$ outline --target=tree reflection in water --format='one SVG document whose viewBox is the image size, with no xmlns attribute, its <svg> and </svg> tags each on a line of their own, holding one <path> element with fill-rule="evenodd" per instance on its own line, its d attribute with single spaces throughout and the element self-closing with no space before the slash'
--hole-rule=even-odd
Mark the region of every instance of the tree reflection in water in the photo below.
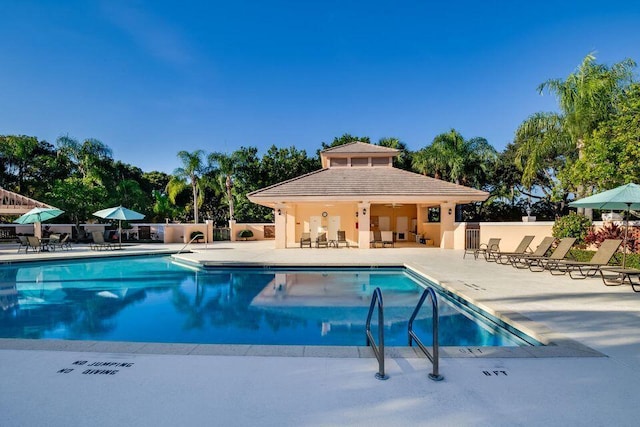
<svg viewBox="0 0 640 427">
<path fill-rule="evenodd" d="M 364 272 L 356 273 L 335 272 L 331 273 L 274 272 L 265 270 L 237 269 L 195 271 L 163 261 L 154 264 L 145 270 L 120 261 L 120 268 L 102 260 L 94 275 L 86 265 L 67 263 L 50 267 L 41 265 L 30 268 L 0 266 L 3 295 L 0 317 L 0 338 L 23 338 L 95 339 L 101 340 L 248 344 L 365 345 L 364 327 L 371 291 L 376 286 L 381 286 L 385 295 L 385 340 L 388 345 L 407 345 L 407 321 L 419 296 L 419 289 L 414 282 L 401 274 Z M 487 326 L 480 326 L 452 308 L 449 304 L 441 303 L 440 322 L 440 345 L 504 345 L 502 337 L 486 333 Z M 415 326 L 425 345 L 431 343 L 431 321 L 428 308 L 416 321 Z"/>
<path fill-rule="evenodd" d="M 173 288 L 171 301 L 177 311 L 185 316 L 183 326 L 185 330 L 205 329 L 205 320 L 208 319 L 210 325 L 227 327 L 234 326 L 240 329 L 251 331 L 259 331 L 262 324 L 267 324 L 271 330 L 276 331 L 285 325 L 289 327 L 295 324 L 306 325 L 306 321 L 283 317 L 251 308 L 251 302 L 258 293 L 273 280 L 273 274 L 258 273 L 254 274 L 241 273 L 197 274 L 185 280 L 180 287 Z M 186 291 L 190 289 L 192 293 Z"/>
</svg>

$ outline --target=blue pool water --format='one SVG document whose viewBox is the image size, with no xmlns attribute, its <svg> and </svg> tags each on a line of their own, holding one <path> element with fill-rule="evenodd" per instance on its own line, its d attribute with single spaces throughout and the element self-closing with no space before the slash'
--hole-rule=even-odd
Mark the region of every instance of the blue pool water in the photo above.
<svg viewBox="0 0 640 427">
<path fill-rule="evenodd" d="M 381 287 L 385 306 L 385 345 L 407 346 L 407 322 L 424 288 L 414 276 L 400 269 L 320 270 L 221 269 L 217 270 L 201 269 L 173 262 L 171 258 L 154 256 L 0 265 L 0 338 L 19 338 L 182 343 L 297 345 L 365 345 L 364 326 L 372 293 L 376 287 Z M 440 344 L 447 346 L 515 346 L 528 344 L 490 321 L 476 316 L 464 307 L 440 294 Z M 414 324 L 425 345 L 431 342 L 431 310 L 426 304 Z"/>
</svg>

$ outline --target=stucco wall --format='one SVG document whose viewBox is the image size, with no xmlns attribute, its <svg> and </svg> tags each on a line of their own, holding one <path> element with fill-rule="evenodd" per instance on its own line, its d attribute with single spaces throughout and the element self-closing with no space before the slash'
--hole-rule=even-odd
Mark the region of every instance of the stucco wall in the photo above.
<svg viewBox="0 0 640 427">
<path fill-rule="evenodd" d="M 536 238 L 532 241 L 531 248 L 534 249 L 541 241 L 545 236 L 552 236 L 552 232 L 553 222 L 540 222 L 492 222 L 480 223 L 480 242 L 485 242 L 490 238 L 501 238 L 500 249 L 503 251 L 511 251 L 515 249 L 525 235 L 534 235 Z M 463 246 L 458 249 L 464 249 L 464 244 Z"/>
<path fill-rule="evenodd" d="M 357 203 L 349 203 L 345 204 L 297 204 L 296 211 L 295 235 L 291 236 L 287 236 L 287 246 L 297 246 L 302 232 L 309 232 L 311 227 L 310 220 L 312 216 L 320 217 L 320 227 L 324 230 L 328 230 L 330 217 L 336 216 L 340 216 L 340 230 L 345 230 L 346 239 L 352 244 L 357 245 L 358 239 L 356 223 L 359 221 L 355 214 L 358 210 Z M 327 216 L 322 216 L 323 211 L 327 213 Z M 372 215 L 368 210 L 367 215 Z"/>
<path fill-rule="evenodd" d="M 233 222 L 235 223 L 230 224 L 231 232 L 231 239 L 234 241 L 243 241 L 244 239 L 238 237 L 238 233 L 243 230 L 249 230 L 253 232 L 253 236 L 247 240 L 263 240 L 268 239 L 272 241 L 273 237 L 265 237 L 264 231 L 265 227 L 272 227 L 275 225 L 272 223 L 237 223 Z"/>
</svg>

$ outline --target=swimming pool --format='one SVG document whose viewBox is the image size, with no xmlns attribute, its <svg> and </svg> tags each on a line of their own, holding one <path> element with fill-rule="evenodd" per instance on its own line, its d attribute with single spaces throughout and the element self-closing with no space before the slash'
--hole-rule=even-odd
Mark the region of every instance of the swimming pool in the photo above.
<svg viewBox="0 0 640 427">
<path fill-rule="evenodd" d="M 377 286 L 382 289 L 385 307 L 385 343 L 389 346 L 407 346 L 407 322 L 425 286 L 418 277 L 401 269 L 342 269 L 338 270 L 241 268 L 207 269 L 177 263 L 167 256 L 126 257 L 0 265 L 0 338 L 17 338 L 215 344 L 317 345 L 365 345 L 364 326 L 372 293 Z M 439 296 L 440 308 L 440 344 L 446 346 L 518 346 L 535 344 L 534 340 L 512 334 L 491 319 L 483 317 L 441 292 Z M 425 306 L 413 326 L 426 344 L 431 342 L 431 310 Z"/>
</svg>

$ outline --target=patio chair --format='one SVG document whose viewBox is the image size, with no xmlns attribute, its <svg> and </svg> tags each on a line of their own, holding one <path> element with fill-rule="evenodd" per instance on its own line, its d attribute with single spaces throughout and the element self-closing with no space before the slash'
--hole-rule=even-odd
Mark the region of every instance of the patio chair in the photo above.
<svg viewBox="0 0 640 427">
<path fill-rule="evenodd" d="M 478 248 L 473 253 L 475 260 L 481 255 L 487 259 L 487 254 L 495 251 L 499 251 L 499 244 L 502 238 L 490 238 L 487 243 L 481 243 Z M 463 257 L 464 259 L 464 254 Z"/>
<path fill-rule="evenodd" d="M 346 239 L 346 232 L 343 230 L 338 230 L 337 233 L 337 238 L 335 242 L 335 246 L 337 249 L 342 242 L 347 248 L 349 247 L 349 243 Z"/>
<path fill-rule="evenodd" d="M 54 252 L 56 249 L 71 250 L 70 236 L 66 233 L 63 238 L 58 234 L 52 234 L 49 241 L 48 245 Z"/>
<path fill-rule="evenodd" d="M 523 238 L 514 251 L 508 252 L 496 251 L 492 251 L 488 252 L 486 257 L 485 257 L 488 262 L 495 262 L 505 264 L 509 263 L 508 260 L 509 255 L 520 255 L 524 254 L 528 250 L 530 250 L 530 245 L 533 240 L 535 236 L 528 235 L 523 237 Z"/>
<path fill-rule="evenodd" d="M 551 255 L 547 256 L 537 257 L 531 256 L 533 255 L 524 256 L 519 259 L 517 268 L 529 268 L 530 271 L 535 272 L 541 272 L 547 269 L 547 264 L 554 265 L 556 262 L 565 260 L 569 252 L 576 240 L 576 238 L 568 237 L 560 240 L 557 246 Z"/>
<path fill-rule="evenodd" d="M 19 245 L 17 253 L 18 252 L 19 254 L 24 247 L 25 254 L 28 250 L 29 248 L 29 243 L 27 237 L 28 236 L 17 236 L 18 241 Z"/>
<path fill-rule="evenodd" d="M 613 257 L 622 243 L 622 239 L 606 239 L 601 245 L 593 256 L 590 261 L 578 261 L 562 260 L 546 264 L 548 268 L 553 275 L 563 275 L 568 272 L 572 279 L 582 279 L 593 276 L 599 272 L 600 268 L 606 266 Z M 572 275 L 577 271 L 577 276 Z"/>
<path fill-rule="evenodd" d="M 382 241 L 381 232 L 379 231 L 373 231 L 371 232 L 371 236 L 370 245 L 374 248 L 376 248 L 376 245 L 379 244 L 382 246 Z"/>
<path fill-rule="evenodd" d="M 300 239 L 300 248 L 302 248 L 306 246 L 310 248 L 312 247 L 312 242 L 311 240 L 310 233 L 306 232 L 303 232 Z"/>
<path fill-rule="evenodd" d="M 49 248 L 51 251 L 55 251 L 58 246 L 59 248 L 60 240 L 60 234 L 54 233 L 53 233 L 49 235 L 49 239 L 47 244 Z"/>
<path fill-rule="evenodd" d="M 28 242 L 28 246 L 25 252 L 25 253 L 31 250 L 34 252 L 41 252 L 45 250 L 46 250 L 46 245 L 38 238 L 34 236 L 26 236 Z"/>
<path fill-rule="evenodd" d="M 394 247 L 393 231 L 381 231 L 381 240 L 382 246 L 383 248 L 389 245 L 392 247 Z"/>
<path fill-rule="evenodd" d="M 322 233 L 320 234 L 319 234 L 316 240 L 316 248 L 318 248 L 323 247 L 328 248 L 328 242 L 326 233 Z"/>
<path fill-rule="evenodd" d="M 554 243 L 555 238 L 551 236 L 547 236 L 542 240 L 533 253 L 529 254 L 511 254 L 507 256 L 509 262 L 513 267 L 518 268 L 527 268 L 527 264 L 520 261 L 523 258 L 537 258 L 544 257 Z"/>
<path fill-rule="evenodd" d="M 89 245 L 92 250 L 107 250 L 114 249 L 114 246 L 110 243 L 105 241 L 103 233 L 98 231 L 92 231 L 93 242 Z"/>
</svg>

